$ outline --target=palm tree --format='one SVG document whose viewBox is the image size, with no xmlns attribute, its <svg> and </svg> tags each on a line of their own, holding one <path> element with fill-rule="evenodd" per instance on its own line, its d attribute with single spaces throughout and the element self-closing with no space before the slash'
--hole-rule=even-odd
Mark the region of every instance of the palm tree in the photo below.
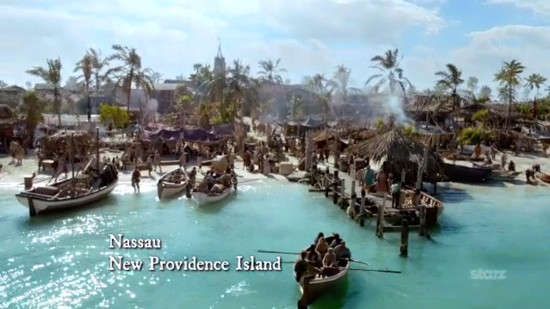
<svg viewBox="0 0 550 309">
<path fill-rule="evenodd" d="M 479 80 L 478 78 L 474 76 L 470 76 L 467 81 L 467 87 L 471 94 L 474 100 L 476 99 L 476 93 L 478 86 Z"/>
<path fill-rule="evenodd" d="M 389 85 L 390 94 L 395 94 L 396 85 L 397 87 L 398 85 L 406 101 L 406 86 L 412 87 L 412 83 L 405 77 L 404 78 L 403 70 L 400 66 L 399 52 L 397 48 L 394 50 L 387 50 L 384 55 L 377 55 L 370 60 L 376 64 L 370 67 L 380 70 L 380 73 L 370 76 L 364 85 L 368 85 L 372 80 L 379 80 L 374 86 L 374 90 L 377 91 L 383 84 L 388 83 Z"/>
<path fill-rule="evenodd" d="M 25 119 L 25 124 L 29 145 L 33 141 L 34 137 L 34 133 L 37 126 L 43 119 L 42 113 L 44 106 L 38 97 L 35 92 L 27 92 L 23 98 L 23 103 L 19 107 L 20 112 L 24 115 Z"/>
<path fill-rule="evenodd" d="M 546 82 L 546 78 L 541 75 L 542 74 L 533 73 L 527 77 L 525 86 L 528 90 L 529 92 L 533 90 L 533 89 L 537 89 L 535 95 L 533 99 L 533 116 L 536 120 L 537 115 L 537 111 L 536 100 L 539 94 L 539 90 L 542 85 Z"/>
<path fill-rule="evenodd" d="M 100 50 L 95 50 L 97 49 L 90 48 L 88 52 L 92 60 L 93 75 L 95 82 L 95 96 L 99 95 L 100 90 L 101 86 L 101 82 L 108 76 L 102 74 L 102 70 L 109 65 L 109 61 L 107 58 L 103 58 Z"/>
<path fill-rule="evenodd" d="M 454 65 L 450 63 L 446 65 L 447 71 L 439 71 L 434 74 L 441 78 L 437 82 L 438 85 L 444 89 L 451 91 L 451 95 L 453 99 L 453 108 L 455 109 L 459 107 L 459 100 L 458 102 L 459 97 L 457 93 L 457 87 L 465 81 L 461 78 L 462 72 Z"/>
<path fill-rule="evenodd" d="M 151 76 L 153 72 L 149 68 L 143 69 L 142 67 L 141 58 L 137 53 L 135 48 L 130 48 L 126 46 L 116 45 L 111 46 L 116 53 L 107 58 L 108 61 L 117 60 L 121 62 L 121 64 L 108 70 L 105 75 L 108 76 L 113 76 L 119 86 L 124 87 L 127 97 L 127 112 L 130 108 L 130 104 L 132 85 L 134 85 L 138 88 L 143 87 L 148 95 L 154 88 L 153 81 Z"/>
<path fill-rule="evenodd" d="M 347 98 L 348 94 L 348 87 L 350 79 L 351 70 L 343 65 L 338 65 L 336 71 L 333 76 L 332 80 L 336 88 L 336 92 L 339 96 L 342 102 L 345 102 Z"/>
<path fill-rule="evenodd" d="M 506 98 L 508 101 L 508 107 L 506 120 L 505 125 L 505 129 L 507 132 L 509 125 L 509 120 L 511 113 L 511 109 L 515 96 L 515 89 L 520 83 L 520 75 L 525 68 L 520 62 L 515 59 L 509 62 L 504 62 L 502 67 L 500 71 L 495 74 L 495 80 L 499 82 L 503 86 L 502 91 L 506 94 Z"/>
<path fill-rule="evenodd" d="M 74 71 L 75 72 L 81 71 L 83 73 L 76 78 L 83 80 L 87 103 L 87 117 L 89 123 L 91 120 L 91 111 L 90 92 L 90 88 L 91 80 L 94 68 L 93 66 L 94 60 L 93 56 L 88 52 L 86 52 L 82 59 L 77 62 Z"/>
<path fill-rule="evenodd" d="M 286 72 L 286 70 L 280 67 L 281 58 L 274 60 L 269 59 L 258 62 L 261 69 L 258 73 L 262 81 L 268 81 L 268 82 L 281 84 L 283 81 L 281 74 L 282 73 Z"/>
<path fill-rule="evenodd" d="M 332 94 L 335 88 L 334 83 L 321 74 L 316 74 L 311 77 L 306 77 L 305 81 L 306 87 L 317 95 L 319 104 L 323 115 L 324 121 L 326 124 L 331 108 L 331 104 Z"/>
<path fill-rule="evenodd" d="M 61 127 L 61 110 L 60 93 L 61 73 L 62 65 L 60 59 L 48 59 L 47 62 L 48 68 L 46 69 L 42 67 L 35 67 L 27 71 L 27 73 L 40 77 L 44 82 L 53 88 L 54 94 L 54 109 L 57 114 L 58 118 L 58 126 Z"/>
<path fill-rule="evenodd" d="M 248 102 L 256 89 L 252 81 L 249 76 L 250 68 L 248 65 L 243 65 L 239 60 L 235 60 L 232 67 L 229 70 L 229 74 L 227 84 L 229 96 L 234 102 L 237 106 L 237 110 L 241 111 L 241 115 L 243 115 L 243 108 L 244 102 Z"/>
</svg>

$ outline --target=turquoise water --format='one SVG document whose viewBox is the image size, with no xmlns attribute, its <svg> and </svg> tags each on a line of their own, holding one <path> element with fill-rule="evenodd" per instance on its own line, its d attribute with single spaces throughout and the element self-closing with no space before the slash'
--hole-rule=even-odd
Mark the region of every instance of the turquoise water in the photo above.
<svg viewBox="0 0 550 309">
<path fill-rule="evenodd" d="M 11 191 L 3 189 L 0 196 L 0 308 L 26 307 L 201 308 L 294 308 L 299 295 L 293 276 L 291 264 L 284 264 L 282 272 L 148 272 L 108 272 L 108 256 L 113 254 L 138 259 L 157 254 L 164 259 L 181 259 L 185 256 L 234 261 L 237 255 L 255 255 L 271 260 L 275 255 L 255 253 L 257 249 L 296 251 L 308 245 L 318 231 L 338 232 L 346 239 L 355 259 L 367 261 L 375 268 L 385 267 L 404 271 L 401 275 L 356 271 L 351 271 L 346 285 L 317 302 L 312 308 L 516 308 L 532 308 L 548 306 L 547 288 L 550 275 L 550 192 L 548 188 L 523 186 L 518 188 L 465 186 L 451 189 L 440 188 L 446 208 L 439 229 L 433 232 L 433 240 L 428 240 L 411 233 L 408 259 L 399 258 L 399 233 L 387 234 L 382 241 L 374 236 L 374 221 L 365 228 L 351 222 L 342 211 L 318 193 L 309 193 L 306 186 L 266 180 L 241 185 L 240 192 L 227 202 L 205 208 L 198 208 L 185 200 L 157 202 L 154 190 L 137 196 L 130 194 L 115 194 L 96 206 L 77 211 L 66 212 L 28 219 L 27 210 L 16 203 Z M 128 237 L 160 238 L 164 244 L 162 250 L 110 250 L 107 236 L 111 233 L 123 233 Z M 470 271 L 479 269 L 506 271 L 504 280 L 472 280 Z M 293 256 L 282 256 L 284 260 L 294 260 Z"/>
</svg>

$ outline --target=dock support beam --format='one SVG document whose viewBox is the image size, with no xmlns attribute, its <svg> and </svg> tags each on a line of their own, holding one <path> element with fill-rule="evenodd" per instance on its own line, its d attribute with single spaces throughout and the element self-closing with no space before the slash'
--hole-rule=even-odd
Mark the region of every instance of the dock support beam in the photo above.
<svg viewBox="0 0 550 309">
<path fill-rule="evenodd" d="M 377 237 L 382 238 L 383 238 L 384 230 L 384 218 L 385 202 L 385 198 L 383 198 L 383 202 L 382 205 L 378 205 L 378 209 L 377 224 L 376 233 Z"/>
<path fill-rule="evenodd" d="M 405 217 L 405 219 L 402 219 L 401 237 L 400 256 L 403 257 L 407 257 L 408 255 L 408 244 L 409 230 L 408 221 Z"/>
<path fill-rule="evenodd" d="M 426 206 L 424 205 L 419 205 L 420 211 L 419 210 L 420 222 L 419 235 L 429 237 L 429 236 L 426 225 L 426 213 L 427 215 Z"/>
<path fill-rule="evenodd" d="M 361 198 L 359 216 L 360 220 L 359 222 L 360 226 L 364 226 L 365 205 L 366 192 L 363 187 L 361 190 Z"/>
</svg>

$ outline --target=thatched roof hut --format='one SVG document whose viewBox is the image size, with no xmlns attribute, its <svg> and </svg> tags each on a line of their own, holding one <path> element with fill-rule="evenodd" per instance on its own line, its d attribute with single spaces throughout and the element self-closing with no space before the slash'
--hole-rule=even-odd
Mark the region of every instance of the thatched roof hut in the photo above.
<svg viewBox="0 0 550 309">
<path fill-rule="evenodd" d="M 54 159 L 58 156 L 65 156 L 68 157 L 72 145 L 74 150 L 73 155 L 78 158 L 83 159 L 90 153 L 93 147 L 95 147 L 95 143 L 93 143 L 92 138 L 86 131 L 78 131 L 69 130 L 65 131 L 60 131 L 52 135 L 45 137 L 42 142 L 41 154 L 44 159 Z"/>
<path fill-rule="evenodd" d="M 405 135 L 402 129 L 395 127 L 384 133 L 376 135 L 368 140 L 353 146 L 348 150 L 362 157 L 369 158 L 370 160 L 379 162 L 384 161 L 389 162 L 382 167 L 388 172 L 392 172 L 395 174 L 399 174 L 403 168 L 407 173 L 407 181 L 415 181 L 418 167 L 418 163 L 422 161 L 424 153 L 424 145 Z M 436 176 L 439 171 L 439 166 L 438 161 L 433 153 L 429 151 L 428 161 L 427 174 L 431 176 Z"/>
</svg>

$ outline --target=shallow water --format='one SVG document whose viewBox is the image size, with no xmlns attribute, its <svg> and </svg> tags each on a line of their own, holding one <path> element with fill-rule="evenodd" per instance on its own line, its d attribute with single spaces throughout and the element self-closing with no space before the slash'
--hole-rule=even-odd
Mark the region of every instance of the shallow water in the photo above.
<svg viewBox="0 0 550 309">
<path fill-rule="evenodd" d="M 92 207 L 29 219 L 25 208 L 18 205 L 11 190 L 3 189 L 0 195 L 0 308 L 20 307 L 211 308 L 294 308 L 299 295 L 293 276 L 291 264 L 284 264 L 282 272 L 151 272 L 145 269 L 139 272 L 108 272 L 108 257 L 113 254 L 135 259 L 144 259 L 153 254 L 165 259 L 181 259 L 186 256 L 227 260 L 235 265 L 235 256 L 240 255 L 273 259 L 275 254 L 256 254 L 257 249 L 297 251 L 309 245 L 318 231 L 338 232 L 346 239 L 355 259 L 367 261 L 375 268 L 403 269 L 402 275 L 356 271 L 350 272 L 347 283 L 338 290 L 318 301 L 313 308 L 443 308 L 487 308 L 540 307 L 550 304 L 546 294 L 549 273 L 550 248 L 547 244 L 550 234 L 550 189 L 524 186 L 514 188 L 461 186 L 441 190 L 446 209 L 431 241 L 411 233 L 408 259 L 399 258 L 399 233 L 386 234 L 382 241 L 374 236 L 374 221 L 365 228 L 350 221 L 342 211 L 318 193 L 309 193 L 306 186 L 265 180 L 242 184 L 238 194 L 224 203 L 201 208 L 184 199 L 161 202 L 157 201 L 153 187 L 146 188 L 141 195 L 128 194 L 128 186 L 119 187 L 110 198 Z M 123 233 L 128 237 L 160 238 L 164 244 L 162 250 L 109 250 L 109 233 Z M 478 269 L 506 271 L 504 280 L 473 280 L 470 272 Z M 292 261 L 295 257 L 282 255 L 283 260 Z"/>
</svg>

